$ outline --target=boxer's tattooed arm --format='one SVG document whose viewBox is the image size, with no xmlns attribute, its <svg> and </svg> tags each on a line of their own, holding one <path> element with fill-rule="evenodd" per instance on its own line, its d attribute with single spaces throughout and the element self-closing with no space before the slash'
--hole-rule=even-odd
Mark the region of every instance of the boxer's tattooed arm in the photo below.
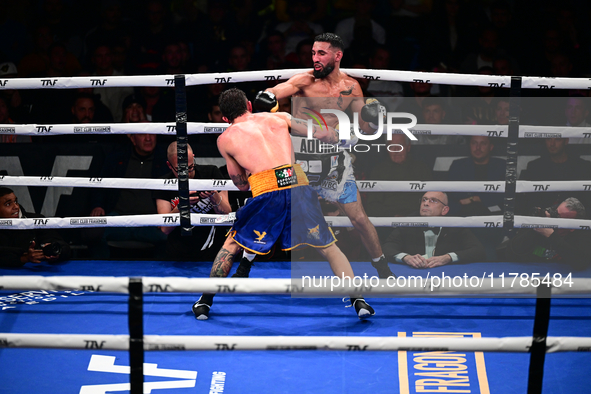
<svg viewBox="0 0 591 394">
<path fill-rule="evenodd" d="M 354 86 L 350 86 L 349 85 L 348 90 L 346 90 L 339 92 L 339 97 L 337 103 L 337 105 L 340 107 L 338 108 L 342 108 L 343 98 L 343 96 L 347 96 L 351 95 L 353 90 Z"/>
<path fill-rule="evenodd" d="M 248 185 L 248 181 L 245 177 L 244 174 L 239 174 L 237 175 L 231 175 L 231 178 L 235 186 L 239 187 Z"/>
<path fill-rule="evenodd" d="M 223 247 L 218 253 L 213 263 L 212 268 L 210 273 L 210 277 L 227 277 L 232 266 L 233 262 L 234 254 Z"/>
</svg>

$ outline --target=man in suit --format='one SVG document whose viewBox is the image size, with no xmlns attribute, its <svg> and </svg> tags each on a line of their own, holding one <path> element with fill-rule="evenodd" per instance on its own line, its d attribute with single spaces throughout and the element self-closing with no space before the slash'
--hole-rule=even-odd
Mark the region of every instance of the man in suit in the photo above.
<svg viewBox="0 0 591 394">
<path fill-rule="evenodd" d="M 463 263 L 485 261 L 485 251 L 483 246 L 468 228 L 415 228 L 409 227 L 407 228 L 396 228 L 391 232 L 383 246 L 384 253 L 391 260 L 404 263 L 416 268 L 432 268 L 452 263 Z M 448 197 L 444 192 L 426 192 L 421 199 L 420 208 L 420 216 L 430 217 L 435 216 L 444 216 L 449 212 Z"/>
<path fill-rule="evenodd" d="M 494 146 L 489 137 L 483 136 L 472 136 L 470 139 L 470 157 L 454 160 L 448 173 L 448 180 L 453 181 L 496 181 L 505 179 L 506 165 L 504 159 L 490 157 Z M 476 216 L 483 215 L 500 214 L 503 206 L 503 195 L 499 193 L 465 193 L 453 193 L 450 197 L 450 203 L 452 214 L 464 216 Z"/>
</svg>

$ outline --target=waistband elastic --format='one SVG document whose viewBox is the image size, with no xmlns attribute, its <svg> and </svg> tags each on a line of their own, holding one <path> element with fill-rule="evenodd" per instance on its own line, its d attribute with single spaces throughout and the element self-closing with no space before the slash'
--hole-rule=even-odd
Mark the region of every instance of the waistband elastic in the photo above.
<svg viewBox="0 0 591 394">
<path fill-rule="evenodd" d="M 264 193 L 280 190 L 288 189 L 294 187 L 308 185 L 309 183 L 306 175 L 299 164 L 290 164 L 263 171 L 250 176 L 249 180 L 251 191 L 254 197 Z M 285 184 L 285 186 L 280 185 Z"/>
</svg>

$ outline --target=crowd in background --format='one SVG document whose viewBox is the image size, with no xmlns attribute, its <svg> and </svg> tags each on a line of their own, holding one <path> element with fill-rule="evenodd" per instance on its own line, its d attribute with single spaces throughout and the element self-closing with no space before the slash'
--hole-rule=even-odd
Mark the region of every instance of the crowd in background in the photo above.
<svg viewBox="0 0 591 394">
<path fill-rule="evenodd" d="M 583 1 L 546 1 L 392 0 L 240 0 L 190 1 L 176 0 L 126 1 L 108 0 L 85 3 L 65 0 L 1 0 L 0 5 L 0 63 L 10 63 L 0 70 L 2 76 L 47 77 L 175 74 L 312 67 L 310 52 L 313 37 L 322 32 L 334 32 L 343 38 L 347 46 L 342 66 L 360 68 L 559 77 L 582 77 L 591 73 L 591 32 L 588 28 L 591 16 L 591 5 Z M 2 105 L 7 107 L 7 119 L 19 123 L 67 123 L 78 117 L 72 109 L 81 97 L 92 97 L 95 102 L 93 122 L 170 121 L 175 116 L 171 89 L 147 88 L 96 88 L 92 89 L 20 91 L 15 94 L 2 91 Z M 207 102 L 226 87 L 203 86 L 191 90 L 189 108 L 191 121 L 207 121 Z M 372 88 L 365 82 L 366 91 L 373 95 L 413 96 L 425 94 L 426 87 L 414 87 L 409 84 L 374 83 Z M 441 86 L 431 90 L 432 94 L 440 96 L 486 95 L 490 92 Z M 143 113 L 132 119 L 123 105 L 125 98 L 134 93 Z M 244 83 L 239 86 L 251 97 L 267 83 Z"/>
<path fill-rule="evenodd" d="M 502 75 L 562 77 L 588 77 L 591 73 L 591 4 L 581 0 L 564 1 L 446 0 L 176 0 L 79 2 L 64 0 L 0 0 L 0 78 L 184 74 L 296 68 L 311 69 L 313 37 L 322 32 L 333 32 L 341 36 L 347 46 L 341 67 Z M 112 88 L 97 87 L 80 89 L 0 90 L 0 123 L 44 123 L 172 122 L 176 116 L 173 88 L 144 87 Z M 411 146 L 407 140 L 395 141 L 407 147 L 401 154 L 355 155 L 356 178 L 376 180 L 504 180 L 505 162 L 495 156 L 504 156 L 503 140 L 449 136 L 424 136 Z M 389 111 L 412 112 L 423 124 L 508 124 L 509 104 L 507 89 L 435 85 L 430 83 L 358 80 L 366 96 L 385 97 L 384 103 Z M 591 179 L 591 168 L 585 159 L 585 140 L 548 139 L 522 142 L 542 156 L 523 167 L 519 179 L 538 180 Z M 568 91 L 540 90 L 522 92 L 541 101 L 522 101 L 521 123 L 589 127 L 589 90 Z M 141 177 L 163 176 L 167 169 L 163 152 L 172 140 L 161 136 L 153 140 L 147 155 L 133 138 L 102 136 L 17 137 L 1 134 L 2 142 L 67 143 L 88 142 L 109 143 L 113 152 L 124 151 L 125 163 L 149 156 L 161 170 L 157 175 L 150 166 Z M 231 84 L 213 84 L 188 88 L 188 120 L 194 122 L 222 122 L 216 97 Z M 405 216 L 419 210 L 422 193 L 393 193 L 387 198 L 379 193 L 363 195 L 368 216 Z M 449 215 L 499 214 L 503 208 L 500 196 L 453 193 L 449 194 Z M 576 197 L 589 209 L 587 195 L 545 194 L 521 196 L 515 212 L 529 215 L 534 207 L 547 208 L 562 203 L 567 197 Z M 463 145 L 466 162 L 449 164 L 437 173 L 436 152 L 429 147 L 445 145 Z M 195 157 L 218 156 L 214 136 L 191 137 Z M 258 91 L 274 85 L 274 81 L 237 83 L 252 101 Z M 492 259 L 500 240 L 475 231 L 476 237 L 485 242 L 487 256 Z M 145 213 L 152 208 L 140 204 L 143 212 L 131 212 L 139 205 L 113 200 L 111 206 L 126 206 L 125 213 Z M 141 172 L 122 167 L 110 173 L 126 176 Z M 113 165 L 117 153 L 111 152 L 104 163 Z M 329 206 L 325 206 L 326 214 L 340 214 Z M 567 145 L 580 144 L 574 154 Z M 282 108 L 290 109 L 289 100 Z"/>
</svg>

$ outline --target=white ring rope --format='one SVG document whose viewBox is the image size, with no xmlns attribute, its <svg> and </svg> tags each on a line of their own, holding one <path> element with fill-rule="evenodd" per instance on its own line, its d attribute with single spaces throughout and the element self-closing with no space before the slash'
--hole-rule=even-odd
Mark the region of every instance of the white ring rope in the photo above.
<svg viewBox="0 0 591 394">
<path fill-rule="evenodd" d="M 481 295 L 485 296 L 507 294 L 535 297 L 540 281 L 530 280 L 526 286 L 516 282 L 510 286 L 513 277 L 491 278 L 489 273 L 485 272 L 480 276 L 473 276 L 459 282 L 453 283 L 454 277 L 443 273 L 423 276 L 415 275 L 403 278 L 379 279 L 375 277 L 368 277 L 364 284 L 362 276 L 349 283 L 347 278 L 341 282 L 339 277 L 312 277 L 274 279 L 254 278 L 197 278 L 175 277 L 141 277 L 144 293 L 158 292 L 163 293 L 268 294 L 278 295 L 317 296 L 348 296 L 352 294 L 362 294 L 367 297 L 394 296 L 450 296 Z M 94 292 L 109 293 L 128 293 L 129 277 L 77 276 L 14 276 L 0 276 L 0 288 L 4 290 L 53 290 L 57 291 L 93 289 Z M 591 278 L 573 277 L 571 281 L 552 288 L 552 295 L 591 294 Z"/>
<path fill-rule="evenodd" d="M 234 350 L 327 350 L 348 351 L 352 350 L 375 351 L 439 351 L 474 352 L 529 352 L 533 339 L 529 337 L 446 338 L 382 337 L 340 336 L 195 336 L 173 335 L 145 335 L 143 339 L 145 351 L 182 350 L 193 351 Z M 42 348 L 65 349 L 88 349 L 88 343 L 101 343 L 101 350 L 129 350 L 129 335 L 64 334 L 44 334 L 0 333 L 0 348 Z M 546 352 L 591 351 L 591 337 L 546 337 Z M 433 359 L 433 362 L 442 361 Z"/>
<path fill-rule="evenodd" d="M 0 175 L 0 185 L 41 186 L 110 188 L 164 190 L 178 190 L 177 179 L 116 178 L 74 177 L 34 176 L 6 176 Z M 452 182 L 442 181 L 427 182 L 391 181 L 357 181 L 358 188 L 363 192 L 411 192 L 433 190 L 449 192 L 481 192 L 504 193 L 505 181 L 456 181 Z M 220 190 L 235 191 L 240 190 L 229 180 L 223 179 L 217 180 L 189 179 L 189 186 L 191 190 Z M 584 190 L 584 184 L 578 189 L 573 190 Z"/>
<path fill-rule="evenodd" d="M 0 79 L 0 90 L 7 89 L 42 89 L 53 88 L 64 89 L 102 87 L 118 87 L 141 86 L 174 87 L 174 75 L 157 75 L 155 76 L 110 76 L 31 78 L 22 78 Z M 371 80 L 381 80 L 438 84 L 480 86 L 509 88 L 511 83 L 511 76 L 505 76 L 465 74 L 363 69 L 345 69 L 341 70 L 354 78 L 363 78 Z M 192 74 L 185 75 L 187 86 L 208 84 L 279 80 L 287 79 L 294 75 L 309 70 L 303 69 L 286 69 L 282 70 L 270 70 L 239 72 Z M 535 77 L 522 77 L 522 88 L 531 89 L 579 89 L 586 90 L 590 88 L 591 80 L 583 78 L 557 78 Z"/>
<path fill-rule="evenodd" d="M 48 228 L 58 228 L 123 227 L 170 226 L 180 226 L 180 217 L 178 213 L 158 214 L 134 215 L 51 218 L 0 219 L 0 229 L 12 229 L 16 230 Z M 454 227 L 477 228 L 503 228 L 503 215 L 491 215 L 489 216 L 451 217 L 442 216 L 432 217 L 425 216 L 413 217 L 369 217 L 370 222 L 376 227 Z M 514 215 L 514 224 L 515 228 L 541 228 L 564 229 L 591 230 L 591 220 L 534 217 Z M 191 214 L 191 222 L 193 226 L 231 226 L 235 218 L 235 212 L 225 215 L 201 214 Z M 324 218 L 330 227 L 354 227 L 347 216 L 328 216 Z"/>
<path fill-rule="evenodd" d="M 36 186 L 110 188 L 142 189 L 155 190 L 178 190 L 177 179 L 116 178 L 84 177 L 30 176 L 18 176 L 0 175 L 0 185 L 23 186 Z M 356 181 L 358 189 L 362 192 L 417 192 L 433 190 L 448 192 L 472 192 L 505 193 L 505 181 L 379 181 L 365 180 L 363 181 Z M 516 193 L 571 191 L 591 191 L 591 181 L 587 180 L 575 181 L 526 181 L 518 180 L 516 184 Z M 235 191 L 240 190 L 227 179 L 210 180 L 200 179 L 189 179 L 189 186 L 191 190 L 202 190 Z"/>
<path fill-rule="evenodd" d="M 178 190 L 177 179 L 116 178 L 84 177 L 30 176 L 18 176 L 0 175 L 0 185 L 23 186 L 36 186 L 110 188 L 142 189 L 155 190 Z M 365 180 L 363 181 L 356 181 L 358 189 L 362 192 L 417 192 L 433 190 L 448 192 L 472 192 L 505 193 L 505 181 L 379 181 Z M 571 191 L 591 191 L 591 181 L 587 180 L 573 181 L 526 181 L 518 180 L 516 184 L 516 193 Z M 211 180 L 199 179 L 189 179 L 190 190 L 202 190 L 235 191 L 239 190 L 233 183 L 226 179 Z"/>
<path fill-rule="evenodd" d="M 176 133 L 176 123 L 157 123 L 147 122 L 145 123 L 66 124 L 1 124 L 0 129 L 0 134 L 10 134 L 30 136 L 39 136 L 91 134 L 153 134 L 170 135 Z M 507 125 L 423 124 L 418 124 L 409 130 L 415 135 L 446 135 L 469 136 L 482 136 L 506 138 L 508 129 Z M 591 138 L 591 127 L 544 126 L 520 125 L 519 138 Z M 229 125 L 225 123 L 215 123 L 187 122 L 187 131 L 188 135 L 205 134 L 218 134 L 223 132 Z M 403 134 L 401 130 L 395 129 L 392 134 Z M 386 135 L 385 126 L 381 132 Z"/>
</svg>

